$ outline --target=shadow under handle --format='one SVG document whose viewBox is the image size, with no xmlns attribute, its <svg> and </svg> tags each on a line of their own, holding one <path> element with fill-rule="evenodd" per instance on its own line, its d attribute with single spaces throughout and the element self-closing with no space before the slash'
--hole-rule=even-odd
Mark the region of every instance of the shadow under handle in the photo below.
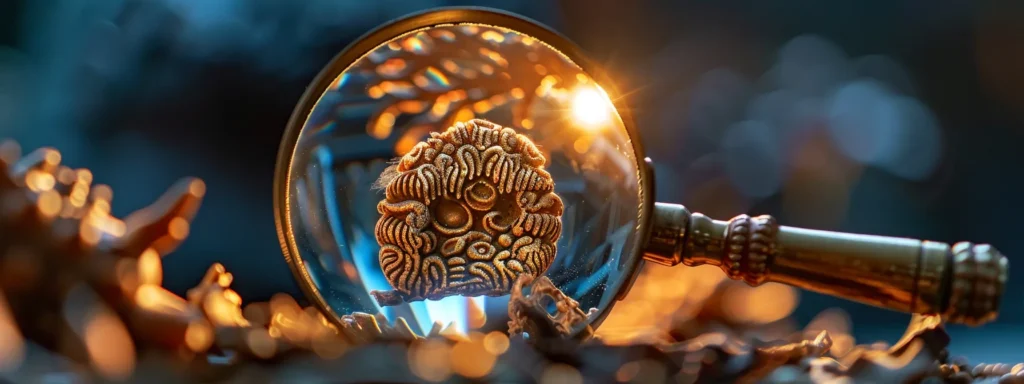
<svg viewBox="0 0 1024 384">
<path fill-rule="evenodd" d="M 731 278 L 755 286 L 768 282 L 777 282 L 862 303 L 904 312 L 941 315 L 947 322 L 971 325 L 978 325 L 995 319 L 1008 274 L 1008 260 L 992 247 L 963 242 L 951 246 L 945 243 L 910 239 L 825 231 L 779 226 L 773 217 L 740 215 L 728 221 L 714 220 L 700 213 L 690 213 L 683 205 L 657 203 L 654 210 L 652 231 L 645 250 L 644 260 L 670 266 L 681 264 L 692 266 L 707 264 L 719 266 Z"/>
</svg>

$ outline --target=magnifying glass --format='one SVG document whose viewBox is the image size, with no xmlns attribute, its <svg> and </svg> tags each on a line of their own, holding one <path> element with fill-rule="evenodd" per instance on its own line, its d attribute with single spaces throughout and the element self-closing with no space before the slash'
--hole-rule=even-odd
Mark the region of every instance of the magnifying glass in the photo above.
<svg viewBox="0 0 1024 384">
<path fill-rule="evenodd" d="M 508 268 L 546 276 L 584 309 L 596 308 L 587 324 L 595 328 L 629 289 L 644 261 L 673 266 L 717 265 L 731 278 L 753 285 L 776 282 L 898 311 L 941 315 L 949 322 L 977 325 L 995 319 L 1007 276 L 1008 260 L 989 245 L 959 244 L 822 231 L 781 226 L 771 217 L 742 215 L 726 221 L 715 220 L 677 204 L 655 203 L 653 172 L 630 116 L 611 80 L 568 39 L 529 19 L 487 8 L 436 9 L 396 20 L 363 36 L 334 58 L 307 89 L 290 120 L 280 148 L 275 181 L 276 222 L 283 252 L 307 298 L 335 320 L 352 312 L 382 313 L 392 320 L 404 319 L 415 332 L 426 333 L 435 322 L 454 322 L 461 330 L 499 328 L 505 323 L 492 317 L 506 313 L 509 296 L 478 289 L 455 289 L 453 295 L 427 294 L 469 279 L 465 261 L 428 263 L 450 253 L 491 260 L 519 245 L 533 244 L 535 262 L 501 264 Z M 381 240 L 382 217 L 406 208 L 381 208 L 394 192 L 380 186 L 381 175 L 395 171 L 393 160 L 436 144 L 435 157 L 448 140 L 464 140 L 485 130 L 494 139 L 478 146 L 477 157 L 490 146 L 505 146 L 503 154 L 517 154 L 516 166 L 532 162 L 536 178 L 550 187 L 502 187 L 499 175 L 484 185 L 452 185 L 457 179 L 415 179 L 414 161 L 399 164 L 412 178 L 405 196 L 432 218 L 418 223 L 405 210 L 393 233 L 414 233 L 417 251 L 411 265 L 389 265 L 386 260 L 396 241 Z M 492 214 L 492 229 L 468 241 L 483 244 L 479 250 L 454 241 L 493 210 L 525 217 L 544 198 L 556 225 L 528 242 L 529 232 L 511 230 Z M 383 303 L 381 294 L 418 277 L 433 287 L 390 303 Z M 452 127 L 461 127 L 462 139 L 441 137 Z M 415 192 L 430 185 L 440 185 L 437 194 Z M 490 197 L 468 202 L 462 193 Z M 461 160 L 452 146 L 449 152 L 453 164 Z M 459 198 L 440 199 L 443 188 Z M 534 190 L 530 202 L 514 199 Z"/>
</svg>

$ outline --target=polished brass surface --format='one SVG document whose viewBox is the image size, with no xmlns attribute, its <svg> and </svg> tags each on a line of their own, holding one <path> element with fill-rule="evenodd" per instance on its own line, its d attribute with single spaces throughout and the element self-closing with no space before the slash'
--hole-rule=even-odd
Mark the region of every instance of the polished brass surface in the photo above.
<svg viewBox="0 0 1024 384">
<path fill-rule="evenodd" d="M 646 261 L 668 266 L 678 265 L 682 259 L 682 249 L 681 244 L 683 237 L 679 235 L 687 232 L 691 214 L 683 205 L 671 204 L 657 204 L 652 219 L 652 230 L 645 251 L 644 257 Z"/>
<path fill-rule="evenodd" d="M 707 264 L 719 266 L 733 279 L 755 286 L 768 281 L 782 283 L 875 306 L 912 313 L 941 314 L 950 322 L 976 325 L 995 319 L 1007 277 L 1008 261 L 991 246 L 960 243 L 953 246 L 943 243 L 910 239 L 834 232 L 779 226 L 771 216 L 750 217 L 742 214 L 728 221 L 714 220 L 699 213 L 691 213 L 682 205 L 656 203 L 652 231 L 644 259 L 660 264 L 693 266 Z"/>
</svg>

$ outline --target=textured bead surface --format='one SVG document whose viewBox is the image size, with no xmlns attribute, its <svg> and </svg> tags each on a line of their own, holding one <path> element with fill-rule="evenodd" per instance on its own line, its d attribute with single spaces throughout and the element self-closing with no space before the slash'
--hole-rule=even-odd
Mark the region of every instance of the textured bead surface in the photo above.
<svg viewBox="0 0 1024 384">
<path fill-rule="evenodd" d="M 381 176 L 377 185 L 385 190 L 385 199 L 378 204 L 380 216 L 374 234 L 380 246 L 379 263 L 394 291 L 373 293 L 380 303 L 386 305 L 412 300 L 435 299 L 453 295 L 506 295 L 521 274 L 539 276 L 548 268 L 555 256 L 556 243 L 561 233 L 562 200 L 554 193 L 554 181 L 544 169 L 546 159 L 528 138 L 514 131 L 483 120 L 476 119 L 456 125 L 419 143 Z"/>
</svg>

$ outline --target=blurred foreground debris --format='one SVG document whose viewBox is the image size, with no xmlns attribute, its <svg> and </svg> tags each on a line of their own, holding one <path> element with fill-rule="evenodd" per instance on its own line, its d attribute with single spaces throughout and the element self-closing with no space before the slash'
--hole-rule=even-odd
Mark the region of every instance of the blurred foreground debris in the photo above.
<svg viewBox="0 0 1024 384">
<path fill-rule="evenodd" d="M 20 158 L 16 145 L 0 144 L 0 379 L 15 382 L 108 382 L 309 382 L 442 382 L 485 381 L 561 383 L 618 382 L 657 383 L 779 382 L 783 383 L 874 382 L 1024 383 L 1024 364 L 981 364 L 970 367 L 965 360 L 948 357 L 949 338 L 937 317 L 915 316 L 903 338 L 890 347 L 875 344 L 854 346 L 845 317 L 825 312 L 803 331 L 787 337 L 781 324 L 791 308 L 754 314 L 722 307 L 727 302 L 759 303 L 767 293 L 774 301 L 796 302 L 791 292 L 770 286 L 764 291 L 741 291 L 715 280 L 692 284 L 689 299 L 667 300 L 683 306 L 661 314 L 657 324 L 634 324 L 653 331 L 633 330 L 624 337 L 596 337 L 587 324 L 589 315 L 545 277 L 517 280 L 509 305 L 509 332 L 463 333 L 437 323 L 425 338 L 415 334 L 403 318 L 390 322 L 381 315 L 353 313 L 333 322 L 313 307 L 304 308 L 286 294 L 242 307 L 242 299 L 230 287 L 233 276 L 217 263 L 183 299 L 162 287 L 162 258 L 185 239 L 206 187 L 197 179 L 184 179 L 154 204 L 121 220 L 110 216 L 111 189 L 93 185 L 91 172 L 61 166 L 59 152 L 46 148 Z M 622 317 L 609 323 L 628 328 Z M 568 338 L 580 326 L 579 337 Z M 636 287 L 649 285 L 641 279 Z"/>
<path fill-rule="evenodd" d="M 154 204 L 121 220 L 110 215 L 112 193 L 109 187 L 92 184 L 92 174 L 87 170 L 62 166 L 60 152 L 45 147 L 20 158 L 20 150 L 13 142 L 0 145 L 0 280 L 0 367 L 13 368 L 21 365 L 28 341 L 84 367 L 97 377 L 114 380 L 131 377 L 136 367 L 138 354 L 153 350 L 174 354 L 183 363 L 203 362 L 212 367 L 222 368 L 246 360 L 266 360 L 303 350 L 327 358 L 339 356 L 348 346 L 385 339 L 412 340 L 416 337 L 402 318 L 392 326 L 380 317 L 358 313 L 346 316 L 338 327 L 313 308 L 301 308 L 294 299 L 284 295 L 241 309 L 241 297 L 230 288 L 233 277 L 220 263 L 211 266 L 202 281 L 183 298 L 162 288 L 162 259 L 187 237 L 191 221 L 205 192 L 205 184 L 197 179 L 183 179 Z M 435 335 L 451 334 L 437 327 Z"/>
</svg>

